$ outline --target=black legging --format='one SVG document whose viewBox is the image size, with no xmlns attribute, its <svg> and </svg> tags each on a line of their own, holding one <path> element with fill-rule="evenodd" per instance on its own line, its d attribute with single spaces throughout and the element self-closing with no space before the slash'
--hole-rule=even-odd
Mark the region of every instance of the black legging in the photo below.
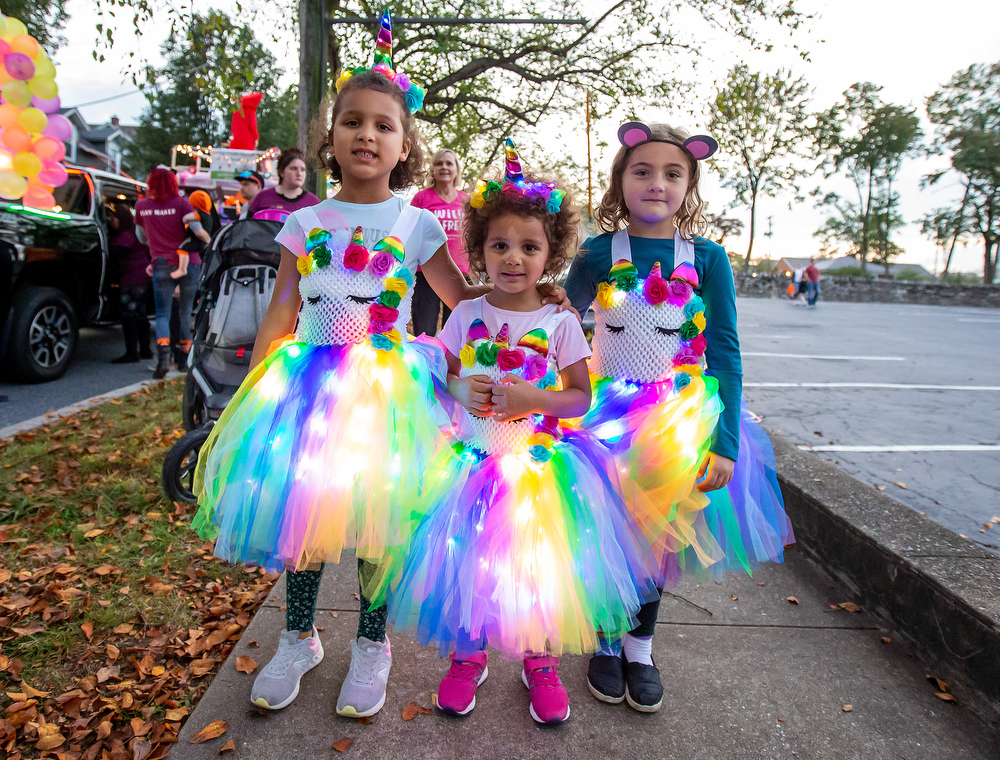
<svg viewBox="0 0 1000 760">
<path fill-rule="evenodd" d="M 411 311 L 414 335 L 425 334 L 432 337 L 437 333 L 439 318 L 443 309 L 442 324 L 449 318 L 451 311 L 441 300 L 428 283 L 422 272 L 418 271 L 416 274 Z"/>
<path fill-rule="evenodd" d="M 657 589 L 658 597 L 656 600 L 643 604 L 636 615 L 638 623 L 637 627 L 629 632 L 632 636 L 639 637 L 648 637 L 653 636 L 662 594 L 662 589 Z"/>
<path fill-rule="evenodd" d="M 317 570 L 305 570 L 294 572 L 286 572 L 286 630 L 311 631 L 314 624 L 316 605 L 324 564 Z M 371 602 L 361 592 L 358 637 L 363 636 L 372 641 L 385 641 L 387 609 L 384 604 L 377 608 L 370 610 Z M 358 559 L 358 572 L 360 587 L 364 587 L 377 565 Z"/>
</svg>

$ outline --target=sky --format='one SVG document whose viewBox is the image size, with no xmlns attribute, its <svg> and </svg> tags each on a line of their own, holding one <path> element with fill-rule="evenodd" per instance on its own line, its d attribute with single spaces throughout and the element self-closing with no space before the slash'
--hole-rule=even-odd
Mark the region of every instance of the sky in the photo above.
<svg viewBox="0 0 1000 760">
<path fill-rule="evenodd" d="M 798 0 L 799 9 L 816 17 L 790 40 L 786 32 L 769 32 L 776 49 L 769 53 L 756 53 L 721 37 L 704 36 L 705 61 L 698 67 L 698 85 L 691 96 L 707 103 L 714 94 L 714 80 L 722 79 L 731 66 L 742 61 L 766 73 L 787 67 L 814 86 L 813 110 L 829 109 L 854 82 L 870 81 L 882 86 L 885 102 L 916 107 L 922 117 L 925 98 L 950 79 L 954 73 L 972 64 L 1000 61 L 1000 4 L 992 0 L 953 0 L 946 4 L 921 0 Z M 118 31 L 116 44 L 102 64 L 92 60 L 96 18 L 92 0 L 70 0 L 66 7 L 72 16 L 64 33 L 69 42 L 56 54 L 57 78 L 63 105 L 72 106 L 133 91 L 135 87 L 125 75 L 130 52 L 146 55 L 155 63 L 161 38 L 153 31 L 136 40 L 125 28 Z M 941 269 L 940 250 L 921 233 L 916 220 L 936 207 L 956 204 L 961 195 L 955 179 L 921 190 L 919 181 L 926 173 L 947 167 L 946 157 L 910 159 L 904 163 L 897 181 L 901 212 L 908 225 L 893 236 L 905 251 L 898 261 L 918 263 L 930 270 Z M 758 232 L 754 255 L 806 257 L 818 253 L 820 242 L 813 234 L 826 215 L 813 207 L 811 199 L 796 203 L 789 196 L 761 199 L 758 204 Z M 141 93 L 81 108 L 88 120 L 97 124 L 117 115 L 125 123 L 136 123 L 146 102 Z M 667 120 L 696 130 L 703 126 L 691 118 L 692 102 L 666 108 L 649 106 L 647 121 Z M 982 247 L 977 241 L 956 250 L 952 271 L 982 272 Z M 608 168 L 613 152 L 618 120 L 605 120 L 594 125 L 596 137 L 613 144 L 607 151 L 595 150 L 595 168 Z M 732 196 L 711 174 L 703 179 L 702 194 L 714 213 L 724 212 Z M 292 78 L 297 64 L 297 52 L 290 39 L 278 39 L 272 51 Z M 806 192 L 816 186 L 846 194 L 854 190 L 848 181 L 816 177 L 803 182 Z M 726 246 L 732 251 L 745 252 L 747 239 L 729 238 Z M 809 61 L 802 61 L 789 42 L 809 51 Z M 726 213 L 747 220 L 748 212 L 737 206 Z M 771 238 L 759 234 L 767 231 L 770 216 Z M 925 118 L 924 132 L 932 131 Z"/>
</svg>

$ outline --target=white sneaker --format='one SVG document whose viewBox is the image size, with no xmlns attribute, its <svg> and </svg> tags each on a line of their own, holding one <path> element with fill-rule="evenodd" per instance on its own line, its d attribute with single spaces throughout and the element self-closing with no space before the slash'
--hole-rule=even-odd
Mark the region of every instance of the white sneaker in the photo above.
<svg viewBox="0 0 1000 760">
<path fill-rule="evenodd" d="M 282 630 L 279 639 L 277 652 L 271 660 L 261 671 L 256 678 L 251 692 L 251 702 L 260 707 L 272 710 L 282 709 L 291 703 L 298 695 L 301 676 L 323 661 L 324 652 L 315 627 L 310 638 L 298 639 L 299 631 Z"/>
<path fill-rule="evenodd" d="M 391 664 L 391 651 L 388 639 L 384 642 L 375 642 L 363 637 L 351 643 L 352 657 L 349 672 L 341 688 L 336 710 L 339 715 L 353 717 L 367 717 L 375 714 L 383 707 L 386 697 L 386 687 Z"/>
</svg>

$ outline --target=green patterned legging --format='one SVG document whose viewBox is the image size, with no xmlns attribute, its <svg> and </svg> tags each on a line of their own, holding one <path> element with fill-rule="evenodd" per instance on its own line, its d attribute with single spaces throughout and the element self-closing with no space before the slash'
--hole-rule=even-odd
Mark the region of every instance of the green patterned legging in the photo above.
<svg viewBox="0 0 1000 760">
<path fill-rule="evenodd" d="M 309 631 L 313 628 L 318 593 L 325 564 L 317 570 L 306 570 L 295 572 L 286 572 L 287 595 L 286 608 L 286 630 Z M 361 592 L 360 597 L 360 615 L 357 635 L 373 641 L 385 641 L 387 610 L 384 604 L 370 611 L 371 602 Z M 377 565 L 358 559 L 359 584 L 362 589 Z"/>
</svg>

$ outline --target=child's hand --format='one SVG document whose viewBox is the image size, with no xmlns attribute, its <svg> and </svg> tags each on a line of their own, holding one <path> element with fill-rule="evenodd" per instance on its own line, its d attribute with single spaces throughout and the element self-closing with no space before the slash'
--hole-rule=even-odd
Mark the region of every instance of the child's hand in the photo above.
<svg viewBox="0 0 1000 760">
<path fill-rule="evenodd" d="M 494 385 L 492 391 L 493 415 L 500 421 L 523 418 L 537 410 L 537 397 L 538 389 L 525 379 L 513 374 L 508 374 L 501 380 L 502 384 Z"/>
<path fill-rule="evenodd" d="M 577 311 L 572 306 L 567 296 L 567 292 L 564 288 L 548 283 L 539 283 L 536 287 L 540 295 L 543 296 L 542 305 L 553 304 L 558 304 L 557 312 L 570 311 L 577 317 L 578 321 L 582 321 L 582 319 Z"/>
<path fill-rule="evenodd" d="M 703 481 L 697 484 L 697 489 L 704 493 L 725 487 L 732 479 L 735 466 L 734 460 L 709 452 L 703 461 L 698 473 L 699 478 L 705 477 Z"/>
<path fill-rule="evenodd" d="M 478 417 L 490 416 L 492 412 L 492 401 L 493 381 L 486 375 L 476 375 L 462 378 L 452 375 L 449 377 L 448 390 L 449 394 L 453 397 L 468 411 Z"/>
<path fill-rule="evenodd" d="M 170 273 L 170 277 L 175 280 L 182 278 L 186 276 L 187 272 L 182 270 L 179 268 Z"/>
<path fill-rule="evenodd" d="M 153 264 L 148 264 L 145 270 L 147 275 L 148 276 L 152 277 L 153 273 Z"/>
</svg>

